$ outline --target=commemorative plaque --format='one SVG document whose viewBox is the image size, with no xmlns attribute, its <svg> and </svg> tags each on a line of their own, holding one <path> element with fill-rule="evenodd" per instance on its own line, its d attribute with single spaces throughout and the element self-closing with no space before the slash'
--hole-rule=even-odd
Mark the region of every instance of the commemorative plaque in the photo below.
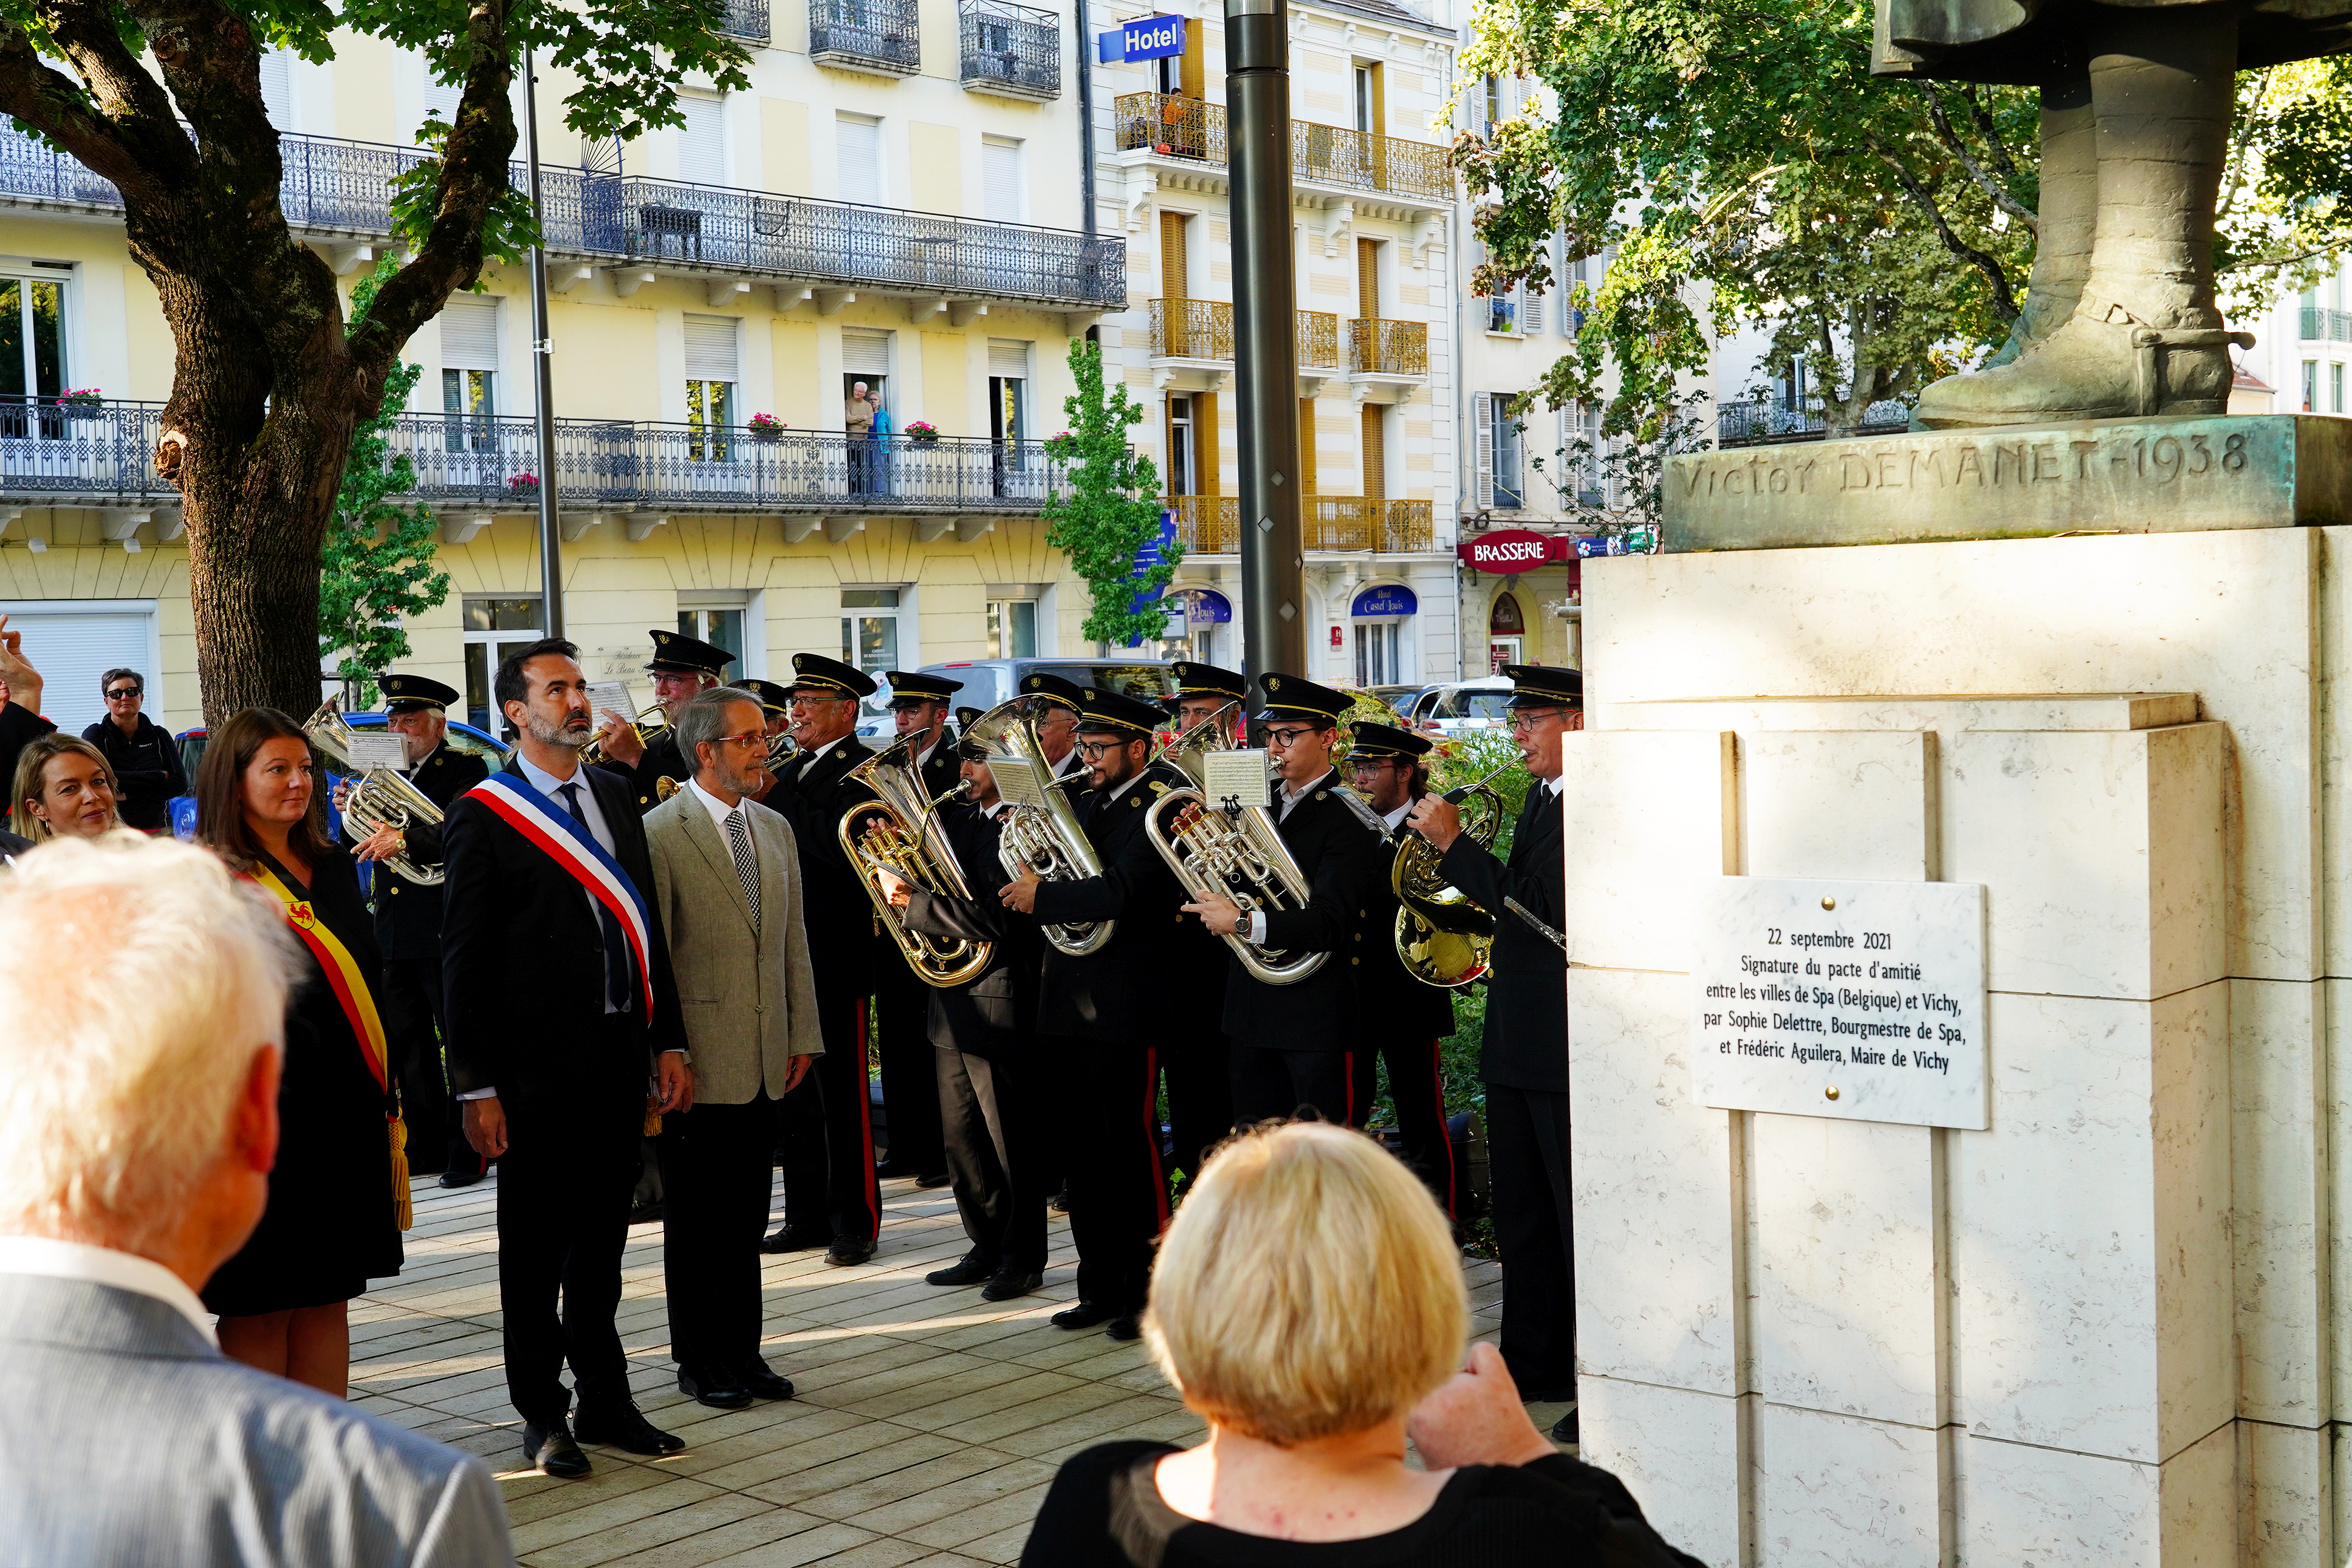
<svg viewBox="0 0 2352 1568">
<path fill-rule="evenodd" d="M 1714 1107 L 1982 1130 L 1988 1125 L 1984 894 L 1981 884 L 1724 877 L 1700 884 L 1693 966 L 1694 1082 L 1699 1103 Z"/>
</svg>

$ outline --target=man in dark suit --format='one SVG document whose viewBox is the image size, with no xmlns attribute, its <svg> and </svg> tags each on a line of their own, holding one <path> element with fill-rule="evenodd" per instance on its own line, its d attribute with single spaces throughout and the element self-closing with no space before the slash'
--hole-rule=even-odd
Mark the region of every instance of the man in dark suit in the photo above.
<svg viewBox="0 0 2352 1568">
<path fill-rule="evenodd" d="M 1506 906 L 1513 899 L 1556 930 L 1564 924 L 1565 878 L 1561 780 L 1563 736 L 1582 727 L 1580 672 L 1534 665 L 1506 665 L 1502 672 L 1515 682 L 1509 706 L 1512 737 L 1534 779 L 1505 863 L 1462 833 L 1459 811 L 1439 796 L 1423 797 L 1407 819 L 1441 853 L 1445 878 L 1498 920 L 1485 1019 L 1481 1061 L 1496 1234 L 1505 1268 L 1501 1349 L 1523 1398 L 1535 1402 L 1575 1399 L 1573 1249 L 1570 1189 L 1570 1110 L 1565 953 Z M 1576 1411 L 1570 1410 L 1553 1434 L 1561 1441 L 1576 1441 Z"/>
<path fill-rule="evenodd" d="M 789 691 L 793 737 L 799 747 L 761 801 L 784 816 L 793 828 L 808 908 L 807 934 L 824 1051 L 803 1083 L 782 1097 L 786 1222 L 762 1244 L 771 1254 L 825 1246 L 828 1263 L 853 1267 L 872 1258 L 878 1231 L 880 1205 L 868 1094 L 867 1009 L 877 963 L 876 915 L 862 881 L 839 845 L 838 826 L 845 810 L 872 795 L 846 776 L 874 755 L 854 734 L 861 699 L 877 690 L 873 678 L 838 659 L 796 653 Z"/>
<path fill-rule="evenodd" d="M 717 686 L 735 655 L 719 647 L 676 632 L 658 628 L 648 631 L 654 653 L 645 669 L 651 675 L 654 695 L 665 711 L 669 723 L 647 743 L 619 716 L 607 716 L 600 733 L 606 758 L 605 768 L 628 780 L 636 810 L 643 816 L 686 782 L 696 770 L 680 750 L 672 730 L 680 708 L 698 693 Z"/>
<path fill-rule="evenodd" d="M 1230 1134 L 1234 1122 L 1229 1041 L 1224 1031 L 1224 1004 L 1232 954 L 1223 940 L 1179 909 L 1171 931 L 1170 973 L 1181 977 L 1166 1000 L 1180 1015 L 1171 1034 L 1162 1066 L 1168 1099 L 1175 1165 L 1186 1186 L 1199 1173 L 1210 1149 Z M 1171 666 L 1176 688 L 1164 703 L 1175 731 L 1189 734 L 1205 724 L 1217 727 L 1214 747 L 1236 746 L 1248 695 L 1245 674 L 1199 663 L 1179 662 Z"/>
<path fill-rule="evenodd" d="M 1383 852 L 1383 865 L 1368 886 L 1358 978 L 1360 1029 L 1354 1099 L 1368 1107 L 1376 1096 L 1376 1070 L 1384 1063 L 1405 1162 L 1421 1176 L 1450 1217 L 1458 1218 L 1455 1172 L 1444 1102 L 1440 1064 L 1440 1042 L 1454 1032 L 1454 989 L 1422 980 L 1407 970 L 1393 939 L 1399 905 L 1391 873 L 1403 846 L 1395 843 Z M 1415 802 L 1427 792 L 1428 738 L 1391 726 L 1360 722 L 1353 726 L 1347 769 L 1353 786 L 1394 835 Z"/>
<path fill-rule="evenodd" d="M 1009 877 L 998 851 L 1007 808 L 981 747 L 960 746 L 961 779 L 971 786 L 971 800 L 948 808 L 944 829 L 971 895 L 969 900 L 928 891 L 884 872 L 885 886 L 912 931 L 947 942 L 991 943 L 990 964 L 973 979 L 953 987 L 929 988 L 929 1030 L 936 1065 L 946 1160 L 961 1219 L 972 1246 L 961 1261 L 926 1275 L 927 1283 L 945 1287 L 981 1284 L 986 1301 L 1010 1300 L 1039 1288 L 1045 1261 L 1047 1191 L 1040 1153 L 1042 1094 L 1034 1033 L 1044 940 L 1035 923 L 1004 907 L 1000 895 Z"/>
<path fill-rule="evenodd" d="M 1356 973 L 1361 966 L 1370 884 L 1384 845 L 1341 794 L 1331 758 L 1339 737 L 1337 720 L 1352 700 L 1345 694 L 1284 673 L 1262 676 L 1265 703 L 1258 716 L 1280 785 L 1271 806 L 1281 841 L 1308 884 L 1305 906 L 1244 912 L 1227 896 L 1210 895 L 1183 906 L 1218 936 L 1236 933 L 1255 947 L 1295 959 L 1311 953 L 1328 956 L 1313 974 L 1281 985 L 1253 976 L 1237 953 L 1231 956 L 1223 1025 L 1232 1044 L 1231 1072 L 1235 1118 L 1245 1125 L 1311 1106 L 1325 1120 L 1360 1125 L 1368 1107 L 1355 1104 L 1351 1058 L 1357 1027 Z"/>
<path fill-rule="evenodd" d="M 375 934 L 383 956 L 383 986 L 377 999 L 394 1056 L 409 1135 L 407 1152 L 412 1174 L 441 1173 L 441 1186 L 458 1188 L 481 1180 L 487 1165 L 464 1138 L 459 1107 L 447 1092 L 442 1043 L 446 1033 L 442 967 L 443 885 L 415 883 L 380 864 L 372 881 Z M 421 675 L 392 672 L 380 678 L 388 729 L 404 736 L 409 758 L 408 779 L 446 814 L 456 800 L 488 775 L 483 758 L 457 751 L 446 744 L 446 706 L 460 699 L 455 688 Z M 446 859 L 441 827 L 413 822 L 402 834 L 402 854 L 417 864 L 438 865 Z"/>
<path fill-rule="evenodd" d="M 1047 672 L 1034 672 L 1022 679 L 1019 694 L 1032 699 L 1029 709 L 1033 729 L 1056 779 L 1065 779 L 1080 768 L 1076 727 L 1081 706 L 1078 685 Z M 1083 789 L 1083 785 L 1075 784 L 1066 787 L 1072 790 Z"/>
<path fill-rule="evenodd" d="M 652 1455 L 677 1450 L 682 1441 L 652 1427 L 635 1405 L 614 1315 L 621 1293 L 621 1260 L 652 1078 L 665 1111 L 690 1104 L 691 1086 L 679 1004 L 660 921 L 648 898 L 655 881 L 642 822 L 625 782 L 578 760 L 592 734 L 588 689 L 572 643 L 548 638 L 513 653 L 498 666 L 493 696 L 520 737 L 506 768 L 456 801 L 446 818 L 444 947 L 452 1084 L 464 1104 L 466 1136 L 484 1157 L 500 1159 L 498 1205 L 500 1291 L 508 1386 L 531 1459 L 552 1476 L 582 1477 L 590 1468 L 566 1423 L 572 1397 L 558 1375 L 569 1361 L 578 1393 L 577 1437 Z M 608 899 L 643 908 L 642 942 Z"/>
<path fill-rule="evenodd" d="M 876 1019 L 875 1043 L 887 1126 L 887 1155 L 879 1173 L 885 1177 L 912 1177 L 922 1188 L 946 1186 L 949 1180 L 929 1022 L 931 988 L 913 973 L 887 937 L 877 944 L 875 991 Z M 938 800 L 960 782 L 959 757 L 946 721 L 950 700 L 963 683 L 933 674 L 891 670 L 883 674 L 894 693 L 888 703 L 898 737 L 909 745 L 928 799 Z"/>
<path fill-rule="evenodd" d="M 1075 1330 L 1107 1322 L 1112 1339 L 1135 1339 L 1148 1289 L 1152 1247 L 1170 1214 L 1153 1087 L 1172 1018 L 1165 1003 L 1169 936 L 1183 894 L 1145 831 L 1146 804 L 1189 781 L 1164 765 L 1145 766 L 1161 714 L 1150 703 L 1089 686 L 1079 691 L 1078 747 L 1091 787 L 1079 818 L 1104 871 L 1099 877 L 1047 883 L 1027 873 L 1006 883 L 1000 900 L 1045 925 L 1117 921 L 1112 939 L 1092 954 L 1076 957 L 1048 946 L 1044 954 L 1039 1023 L 1041 1059 L 1061 1092 L 1057 1126 L 1068 1186 L 1073 1238 L 1078 1249 L 1078 1304 L 1053 1317 L 1055 1326 Z"/>
</svg>

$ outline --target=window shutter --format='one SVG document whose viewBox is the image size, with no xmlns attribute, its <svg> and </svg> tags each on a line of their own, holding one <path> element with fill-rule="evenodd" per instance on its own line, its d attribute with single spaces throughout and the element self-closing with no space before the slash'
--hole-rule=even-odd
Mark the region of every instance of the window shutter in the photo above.
<svg viewBox="0 0 2352 1568">
<path fill-rule="evenodd" d="M 1490 509 L 1494 505 L 1494 458 L 1493 397 L 1486 392 L 1473 393 L 1472 403 L 1475 460 L 1474 464 L 1475 501 L 1479 510 Z"/>
<path fill-rule="evenodd" d="M 678 179 L 689 183 L 716 185 L 725 185 L 724 128 L 723 99 L 681 93 L 676 102 L 685 120 L 678 129 Z"/>
<path fill-rule="evenodd" d="M 440 314 L 442 367 L 451 369 L 494 371 L 498 369 L 498 300 L 459 297 L 448 300 Z"/>
<path fill-rule="evenodd" d="M 1023 222 L 1022 184 L 1022 148 L 1020 142 L 992 138 L 983 139 L 982 156 L 984 214 L 991 221 L 1009 223 Z"/>
<path fill-rule="evenodd" d="M 684 317 L 686 372 L 688 382 L 738 382 L 738 318 L 689 314 Z"/>
<path fill-rule="evenodd" d="M 267 116 L 273 127 L 282 131 L 294 129 L 291 74 L 292 54 L 283 47 L 272 46 L 262 54 L 259 62 L 260 83 Z"/>
<path fill-rule="evenodd" d="M 28 646 L 37 642 L 40 672 L 46 682 L 44 706 L 47 716 L 68 736 L 104 717 L 100 676 L 108 668 L 121 666 L 142 670 L 147 677 L 149 698 L 148 716 L 159 723 L 164 722 L 161 674 L 151 661 L 150 612 L 68 610 L 59 612 L 17 602 L 7 607 L 12 625 L 23 632 Z"/>
<path fill-rule="evenodd" d="M 878 206 L 883 202 L 880 148 L 880 122 L 860 118 L 841 117 L 836 120 L 839 200 Z"/>
<path fill-rule="evenodd" d="M 463 83 L 443 83 L 434 78 L 427 66 L 424 85 L 424 104 L 426 116 L 438 119 L 445 125 L 454 125 L 463 94 Z"/>
<path fill-rule="evenodd" d="M 989 340 L 989 374 L 999 377 L 1025 379 L 1029 373 L 1029 359 L 1031 345 L 1026 341 L 997 340 Z"/>
<path fill-rule="evenodd" d="M 889 371 L 889 334 L 876 331 L 845 329 L 842 336 L 842 361 L 845 373 L 856 375 L 887 375 Z"/>
<path fill-rule="evenodd" d="M 1523 286 L 1521 290 L 1522 298 L 1519 329 L 1523 335 L 1537 335 L 1543 330 L 1545 294 L 1533 287 Z"/>
</svg>

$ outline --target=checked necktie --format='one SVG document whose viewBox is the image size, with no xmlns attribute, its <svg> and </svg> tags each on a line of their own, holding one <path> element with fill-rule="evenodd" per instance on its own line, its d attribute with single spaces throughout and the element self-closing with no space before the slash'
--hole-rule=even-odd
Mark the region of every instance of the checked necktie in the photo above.
<svg viewBox="0 0 2352 1568">
<path fill-rule="evenodd" d="M 602 939 L 608 1003 L 613 1011 L 626 1013 L 633 1009 L 634 990 L 631 985 L 633 960 L 620 921 L 603 901 L 591 898 L 597 915 Z M 593 841 L 594 835 L 578 800 L 582 785 L 576 781 L 559 786 L 558 792 L 563 797 L 566 809 Z"/>
<path fill-rule="evenodd" d="M 752 930 L 756 934 L 761 927 L 760 885 L 756 858 L 748 833 L 741 809 L 738 805 L 725 819 L 730 852 L 750 910 Z"/>
</svg>

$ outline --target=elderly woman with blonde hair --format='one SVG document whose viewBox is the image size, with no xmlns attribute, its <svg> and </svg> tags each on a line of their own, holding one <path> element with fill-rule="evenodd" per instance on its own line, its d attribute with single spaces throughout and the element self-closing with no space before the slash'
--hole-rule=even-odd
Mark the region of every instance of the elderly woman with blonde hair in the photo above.
<svg viewBox="0 0 2352 1568">
<path fill-rule="evenodd" d="M 1163 1241 L 1144 1330 L 1158 1364 L 1210 1430 L 1197 1448 L 1132 1440 L 1099 1446 L 1070 1458 L 1055 1479 L 1023 1552 L 1024 1568 L 1505 1568 L 1516 1563 L 1605 1563 L 1612 1568 L 1696 1568 L 1696 1561 L 1662 1542 L 1616 1479 L 1558 1451 L 1529 1421 L 1498 1354 L 1481 1343 L 1462 1364 L 1469 1311 L 1449 1224 L 1416 1176 L 1367 1137 L 1341 1127 L 1305 1122 L 1258 1130 L 1229 1143 L 1208 1163 Z M 1407 1463 L 1408 1437 L 1426 1469 Z"/>
</svg>

